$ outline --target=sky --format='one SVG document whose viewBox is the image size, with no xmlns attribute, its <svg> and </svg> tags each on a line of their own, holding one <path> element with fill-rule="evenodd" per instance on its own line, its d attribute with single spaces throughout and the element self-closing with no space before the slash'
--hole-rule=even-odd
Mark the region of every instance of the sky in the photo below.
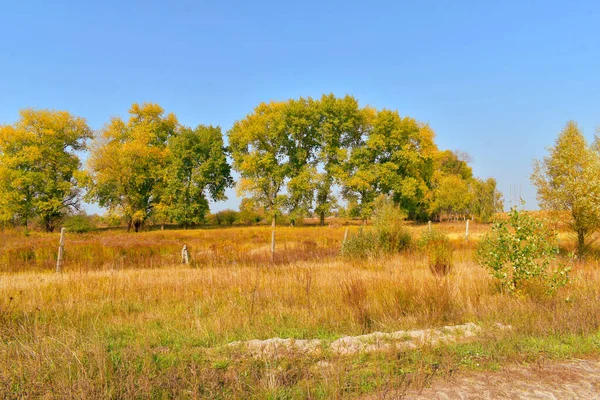
<svg viewBox="0 0 600 400">
<path fill-rule="evenodd" d="M 93 129 L 99 129 L 113 116 L 125 116 L 133 102 L 154 102 L 176 115 L 183 125 L 211 124 L 221 126 L 224 132 L 261 102 L 333 93 L 354 95 L 362 105 L 391 109 L 429 124 L 435 130 L 438 147 L 469 152 L 476 177 L 495 177 L 509 206 L 511 185 L 517 188 L 529 208 L 537 208 L 535 189 L 529 181 L 533 158 L 542 158 L 568 120 L 576 120 L 590 141 L 600 121 L 600 2 L 592 1 L 328 1 L 127 1 L 54 1 L 0 0 L 0 124 L 16 122 L 19 110 L 28 107 L 67 110 L 86 119 Z M 211 205 L 213 210 L 239 207 L 233 188 L 227 201 Z M 92 205 L 87 210 L 96 213 L 98 208 Z"/>
</svg>

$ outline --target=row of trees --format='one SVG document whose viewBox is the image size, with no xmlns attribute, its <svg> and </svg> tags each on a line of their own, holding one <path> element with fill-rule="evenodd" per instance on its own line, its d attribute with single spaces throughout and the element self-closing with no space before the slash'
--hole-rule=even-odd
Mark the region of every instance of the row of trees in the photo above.
<svg viewBox="0 0 600 400">
<path fill-rule="evenodd" d="M 333 95 L 324 95 L 320 99 L 304 98 L 260 104 L 252 113 L 236 123 L 229 132 L 229 142 L 233 166 L 240 174 L 238 193 L 253 200 L 257 206 L 265 210 L 273 221 L 282 213 L 301 217 L 312 212 L 320 217 L 321 222 L 338 207 L 340 197 L 350 205 L 352 216 L 370 219 L 376 199 L 382 196 L 389 197 L 406 212 L 409 218 L 423 220 L 452 215 L 473 215 L 485 221 L 502 208 L 502 200 L 494 179 L 483 181 L 474 177 L 467 158 L 459 152 L 440 151 L 434 143 L 434 133 L 430 127 L 409 117 L 402 117 L 395 111 L 360 107 L 355 98 L 350 96 L 338 98 Z"/>
<path fill-rule="evenodd" d="M 21 111 L 19 120 L 14 124 L 0 126 L 0 222 L 27 225 L 34 220 L 51 232 L 66 214 L 78 209 L 82 199 L 97 203 L 125 220 L 130 229 L 139 230 L 149 218 L 163 223 L 172 221 L 187 226 L 202 222 L 209 209 L 209 200 L 224 200 L 226 188 L 234 186 L 228 156 L 234 169 L 239 173 L 238 192 L 243 197 L 242 212 L 253 210 L 275 221 L 279 215 L 286 214 L 292 220 L 313 214 L 323 219 L 337 211 L 343 199 L 352 216 L 368 219 L 379 196 L 391 198 L 413 219 L 439 218 L 445 216 L 472 215 L 485 220 L 503 207 L 494 179 L 483 181 L 474 177 L 466 156 L 457 152 L 438 150 L 431 127 L 392 111 L 359 106 L 355 98 L 324 95 L 321 99 L 303 98 L 280 102 L 262 103 L 250 114 L 235 124 L 228 133 L 229 148 L 225 146 L 221 128 L 201 125 L 193 129 L 180 125 L 173 113 L 167 114 L 156 104 L 134 104 L 129 111 L 129 119 L 113 118 L 99 131 L 93 132 L 83 119 L 62 111 L 28 109 Z M 80 155 L 89 150 L 87 168 L 82 168 Z"/>
</svg>

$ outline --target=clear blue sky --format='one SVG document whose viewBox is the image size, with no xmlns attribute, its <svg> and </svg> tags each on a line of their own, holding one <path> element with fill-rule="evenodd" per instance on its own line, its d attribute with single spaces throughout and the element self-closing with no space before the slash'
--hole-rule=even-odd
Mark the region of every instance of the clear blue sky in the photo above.
<svg viewBox="0 0 600 400">
<path fill-rule="evenodd" d="M 69 1 L 2 1 L 0 5 L 0 123 L 13 123 L 18 117 L 18 109 L 26 107 L 64 109 L 87 119 L 92 128 L 99 129 L 112 115 L 125 115 L 132 102 L 154 101 L 176 114 L 183 125 L 218 124 L 225 131 L 262 101 L 303 96 L 319 96 L 323 93 L 352 94 L 364 105 L 390 108 L 430 124 L 436 132 L 439 147 L 464 150 L 472 156 L 475 174 L 481 177 L 496 176 L 501 190 L 509 197 L 509 185 L 520 185 L 528 208 L 536 208 L 535 191 L 529 182 L 532 159 L 542 157 L 566 122 L 575 119 L 590 139 L 600 121 L 600 2 L 590 1 L 421 1 L 319 2 L 250 1 L 228 2 L 181 1 Z M 228 202 L 217 204 L 213 209 L 237 208 L 238 202 L 232 190 Z"/>
</svg>

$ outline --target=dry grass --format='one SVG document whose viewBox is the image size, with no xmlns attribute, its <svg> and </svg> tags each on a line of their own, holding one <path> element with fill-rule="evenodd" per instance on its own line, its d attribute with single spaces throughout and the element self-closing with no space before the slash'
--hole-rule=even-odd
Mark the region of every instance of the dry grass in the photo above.
<svg viewBox="0 0 600 400">
<path fill-rule="evenodd" d="M 306 398 L 344 397 L 392 387 L 423 386 L 436 374 L 449 374 L 460 366 L 493 365 L 508 360 L 595 353 L 600 339 L 600 268 L 594 263 L 575 265 L 575 282 L 551 298 L 530 290 L 529 295 L 511 296 L 498 292 L 486 271 L 473 263 L 473 240 L 466 242 L 460 237 L 463 223 L 443 225 L 455 238 L 454 270 L 443 279 L 430 274 L 425 256 L 413 250 L 391 258 L 355 263 L 343 261 L 338 255 L 345 228 L 278 228 L 278 258 L 274 264 L 269 263 L 270 228 L 251 228 L 198 231 L 149 232 L 137 235 L 111 232 L 68 237 L 66 273 L 52 274 L 55 236 L 41 235 L 27 238 L 5 232 L 1 256 L 3 272 L 0 277 L 0 394 L 4 397 L 116 398 Z M 510 333 L 484 335 L 480 342 L 439 348 L 365 356 L 339 357 L 326 354 L 317 357 L 293 355 L 281 360 L 254 360 L 224 346 L 231 341 L 277 337 L 334 339 L 346 335 L 434 327 L 473 321 L 485 327 L 498 322 L 515 327 Z M 184 242 L 190 247 L 196 264 L 190 268 L 178 265 L 179 252 Z M 471 238 L 483 234 L 487 226 L 471 226 Z M 36 254 L 33 259 L 21 260 L 25 247 Z M 426 226 L 412 226 L 415 237 Z"/>
</svg>

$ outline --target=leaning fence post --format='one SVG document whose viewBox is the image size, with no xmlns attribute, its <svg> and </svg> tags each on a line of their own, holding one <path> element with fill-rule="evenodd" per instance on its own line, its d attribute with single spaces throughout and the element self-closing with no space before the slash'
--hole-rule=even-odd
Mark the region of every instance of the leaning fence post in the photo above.
<svg viewBox="0 0 600 400">
<path fill-rule="evenodd" d="M 465 241 L 466 240 L 468 240 L 469 232 L 469 221 L 467 218 L 466 223 Z"/>
<path fill-rule="evenodd" d="M 59 244 L 57 260 L 56 268 L 56 272 L 58 273 L 62 272 L 62 268 L 64 253 L 64 238 L 66 230 L 63 226 L 61 229 L 60 240 Z"/>
<path fill-rule="evenodd" d="M 275 252 L 275 230 L 272 230 L 271 251 L 271 262 L 274 262 Z"/>
<path fill-rule="evenodd" d="M 189 264 L 189 254 L 186 245 L 183 245 L 182 253 L 181 254 L 182 260 L 182 264 Z"/>
<path fill-rule="evenodd" d="M 346 243 L 349 231 L 349 228 L 346 228 L 343 240 L 342 245 L 346 245 L 344 244 Z"/>
</svg>

